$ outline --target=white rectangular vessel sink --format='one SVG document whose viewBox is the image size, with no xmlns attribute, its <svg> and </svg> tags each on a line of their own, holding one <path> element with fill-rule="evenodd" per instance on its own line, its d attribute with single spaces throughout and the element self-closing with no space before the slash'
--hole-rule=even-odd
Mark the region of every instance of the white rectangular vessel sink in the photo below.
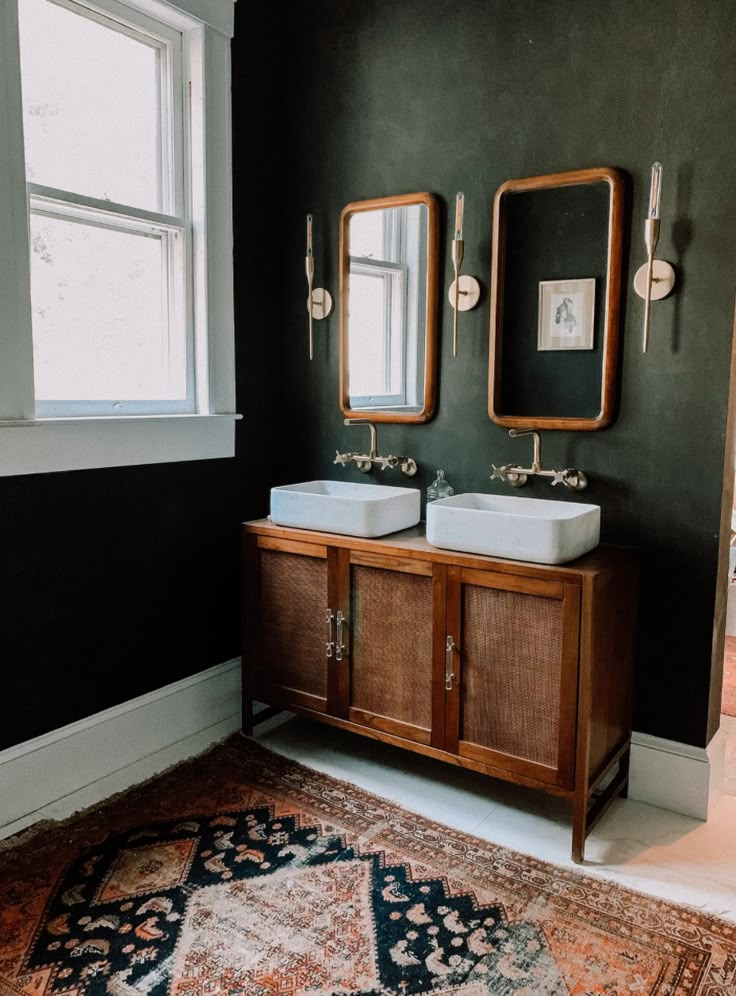
<svg viewBox="0 0 736 996">
<path fill-rule="evenodd" d="M 275 524 L 368 538 L 382 536 L 418 524 L 420 517 L 420 493 L 417 489 L 324 480 L 318 480 L 271 489 L 270 518 Z"/>
<path fill-rule="evenodd" d="M 575 559 L 598 545 L 600 536 L 600 507 L 596 505 L 511 496 L 498 496 L 479 493 L 466 493 L 429 503 L 427 507 L 427 541 L 435 547 L 544 564 L 561 564 Z"/>
</svg>

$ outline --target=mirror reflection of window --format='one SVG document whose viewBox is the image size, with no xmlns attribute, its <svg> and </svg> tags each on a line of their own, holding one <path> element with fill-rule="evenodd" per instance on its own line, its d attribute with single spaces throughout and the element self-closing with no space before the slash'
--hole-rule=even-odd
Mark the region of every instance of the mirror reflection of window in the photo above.
<svg viewBox="0 0 736 996">
<path fill-rule="evenodd" d="M 381 258 L 384 254 L 384 215 L 389 212 L 383 211 L 367 211 L 356 214 L 351 218 L 350 229 L 350 236 L 351 254 L 356 257 L 375 258 Z"/>
<path fill-rule="evenodd" d="M 355 409 L 416 409 L 420 407 L 424 375 L 424 330 L 426 318 L 427 223 L 427 207 L 422 204 L 356 213 L 350 218 L 350 268 L 348 310 L 350 408 Z"/>
<path fill-rule="evenodd" d="M 379 396 L 385 404 L 390 396 L 394 404 L 405 403 L 402 350 L 403 314 L 400 273 L 363 271 L 357 267 L 351 273 L 350 309 L 351 331 L 350 354 L 350 376 L 351 394 L 356 400 L 362 397 L 373 404 Z"/>
</svg>

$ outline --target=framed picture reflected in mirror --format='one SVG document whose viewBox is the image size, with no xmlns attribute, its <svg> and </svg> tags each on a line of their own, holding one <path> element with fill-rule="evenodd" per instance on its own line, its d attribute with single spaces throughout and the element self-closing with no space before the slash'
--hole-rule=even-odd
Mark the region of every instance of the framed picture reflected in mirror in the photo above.
<svg viewBox="0 0 736 996">
<path fill-rule="evenodd" d="M 592 350 L 594 345 L 595 299 L 595 277 L 564 281 L 539 281 L 539 304 L 538 351 L 564 350 Z"/>
</svg>

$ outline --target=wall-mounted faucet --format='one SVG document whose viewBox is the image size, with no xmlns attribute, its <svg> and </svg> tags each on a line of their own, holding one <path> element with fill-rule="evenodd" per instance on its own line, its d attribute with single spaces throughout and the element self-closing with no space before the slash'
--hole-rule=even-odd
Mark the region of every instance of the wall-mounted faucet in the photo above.
<svg viewBox="0 0 736 996">
<path fill-rule="evenodd" d="M 382 470 L 398 467 L 407 476 L 414 476 L 417 472 L 417 464 L 412 458 L 405 456 L 396 456 L 390 455 L 385 457 L 378 455 L 377 440 L 377 432 L 375 424 L 367 419 L 344 419 L 344 426 L 359 425 L 368 425 L 370 432 L 370 450 L 368 454 L 341 453 L 337 450 L 334 463 L 344 467 L 353 462 L 362 473 L 370 472 L 374 464 L 380 466 Z"/>
<path fill-rule="evenodd" d="M 526 468 L 512 464 L 508 464 L 498 467 L 492 464 L 493 471 L 490 480 L 498 479 L 517 488 L 524 486 L 529 476 L 551 477 L 553 487 L 560 483 L 570 490 L 575 491 L 580 491 L 586 488 L 588 483 L 585 473 L 574 468 L 570 468 L 560 471 L 552 469 L 545 470 L 542 468 L 541 441 L 539 433 L 530 428 L 509 430 L 509 436 L 513 438 L 520 436 L 533 435 L 533 454 L 531 467 Z"/>
</svg>

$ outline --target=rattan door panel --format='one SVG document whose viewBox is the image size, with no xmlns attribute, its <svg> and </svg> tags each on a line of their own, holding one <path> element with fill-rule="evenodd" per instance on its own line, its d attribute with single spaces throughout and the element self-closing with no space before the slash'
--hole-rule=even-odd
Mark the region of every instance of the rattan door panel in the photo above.
<svg viewBox="0 0 736 996">
<path fill-rule="evenodd" d="M 577 599 L 576 593 L 565 593 L 566 586 L 558 586 L 561 597 L 551 597 L 464 582 L 459 588 L 460 597 L 458 754 L 559 785 L 572 785 L 575 711 L 568 698 L 575 695 L 577 664 L 577 615 L 565 597 Z"/>
<path fill-rule="evenodd" d="M 433 583 L 430 564 L 428 573 L 420 574 L 352 564 L 350 574 L 350 672 L 349 715 L 351 720 L 385 730 L 422 743 L 429 743 L 432 724 L 433 656 Z"/>
<path fill-rule="evenodd" d="M 325 615 L 328 604 L 328 567 L 326 559 L 270 549 L 259 549 L 259 643 L 254 670 L 255 689 L 267 699 L 281 705 L 293 704 L 325 711 L 326 706 L 328 667 L 326 654 Z"/>
</svg>

